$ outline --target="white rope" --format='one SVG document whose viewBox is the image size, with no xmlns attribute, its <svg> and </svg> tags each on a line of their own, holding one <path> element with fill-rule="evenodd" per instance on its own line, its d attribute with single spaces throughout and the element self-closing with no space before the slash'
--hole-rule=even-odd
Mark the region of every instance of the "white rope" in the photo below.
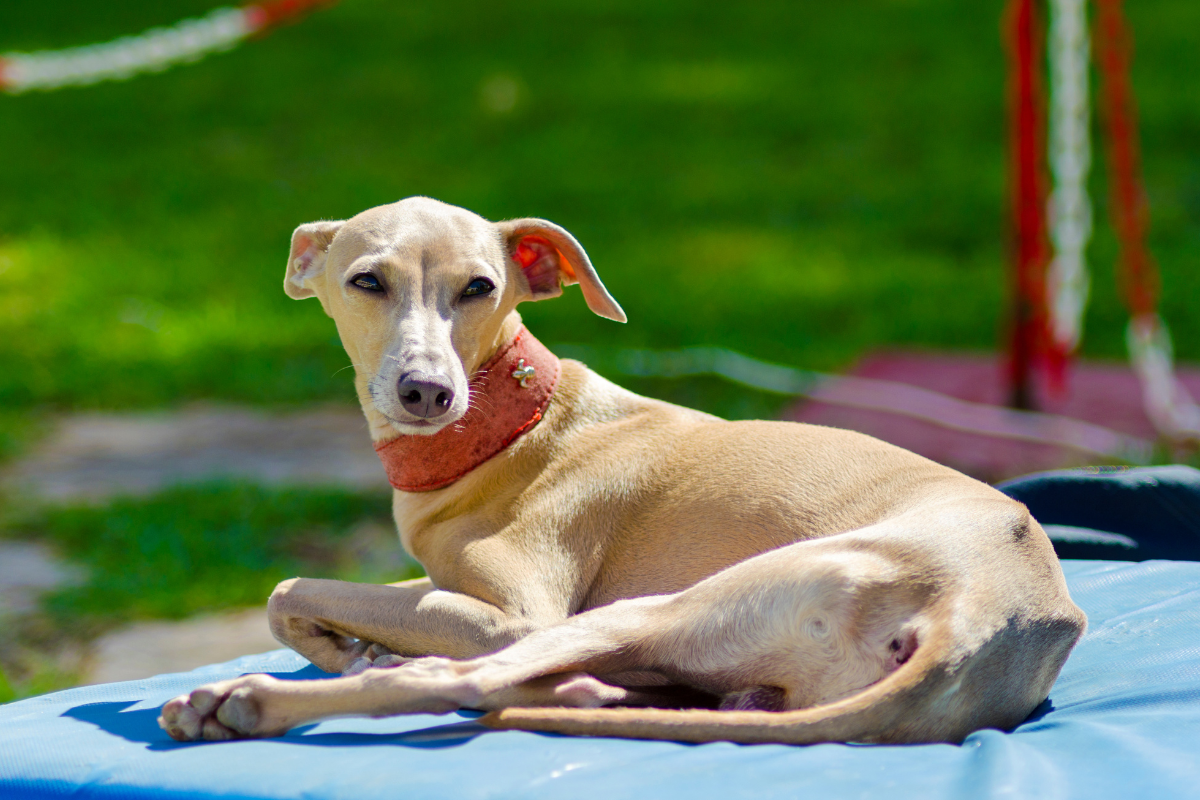
<svg viewBox="0 0 1200 800">
<path fill-rule="evenodd" d="M 1131 319 L 1127 331 L 1127 343 L 1133 367 L 1141 382 L 1145 409 L 1148 417 L 1160 433 L 1174 442 L 1200 441 L 1200 408 L 1175 373 L 1172 341 L 1166 325 L 1157 314 L 1146 314 Z"/>
<path fill-rule="evenodd" d="M 1047 207 L 1055 255 L 1047 271 L 1047 288 L 1053 337 L 1066 353 L 1075 352 L 1080 342 L 1090 284 L 1085 253 L 1092 230 L 1092 211 L 1086 185 L 1090 167 L 1089 38 L 1085 0 L 1050 0 L 1051 19 L 1049 40 L 1050 102 L 1049 160 L 1055 186 Z M 1130 319 L 1126 338 L 1132 366 L 1141 383 L 1146 414 L 1158 432 L 1171 441 L 1200 440 L 1200 409 L 1175 374 L 1172 341 L 1164 322 L 1156 313 Z"/>
<path fill-rule="evenodd" d="M 680 377 L 712 374 L 756 389 L 785 395 L 802 396 L 819 402 L 895 414 L 971 434 L 1063 447 L 1097 456 L 1138 464 L 1150 463 L 1153 445 L 1139 438 L 1065 416 L 1017 410 L 970 402 L 908 384 L 867 378 L 826 374 L 769 363 L 723 348 L 690 348 L 673 352 L 637 349 L 612 351 L 583 345 L 558 345 L 553 348 L 560 355 L 584 361 L 606 372 L 638 377 Z"/>
<path fill-rule="evenodd" d="M 106 43 L 38 53 L 9 53 L 0 55 L 0 87 L 13 94 L 33 90 L 50 90 L 68 86 L 84 86 L 108 80 L 123 80 L 140 73 L 161 71 L 173 65 L 194 61 L 208 54 L 228 49 L 256 30 L 246 10 L 226 7 L 215 10 L 202 18 L 185 20 L 171 27 L 151 29 L 140 35 L 126 37 Z"/>
<path fill-rule="evenodd" d="M 1047 289 L 1053 337 L 1065 353 L 1075 352 L 1081 339 L 1084 314 L 1088 299 L 1089 283 L 1085 252 L 1092 230 L 1092 211 L 1087 189 L 1087 180 L 1090 167 L 1089 42 L 1085 0 L 1050 0 L 1051 19 L 1049 37 L 1050 83 L 1049 160 L 1055 186 L 1049 200 L 1048 215 L 1055 254 L 1047 272 Z"/>
</svg>

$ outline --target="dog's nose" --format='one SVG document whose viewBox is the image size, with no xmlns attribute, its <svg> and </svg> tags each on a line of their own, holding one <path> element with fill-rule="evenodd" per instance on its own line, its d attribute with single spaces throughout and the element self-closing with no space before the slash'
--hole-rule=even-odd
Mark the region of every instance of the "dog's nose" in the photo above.
<svg viewBox="0 0 1200 800">
<path fill-rule="evenodd" d="M 437 379 L 429 376 L 413 373 L 401 378 L 398 384 L 398 392 L 400 401 L 405 410 L 417 417 L 429 419 L 441 416 L 450 408 L 454 398 L 454 393 L 451 387 Z"/>
</svg>

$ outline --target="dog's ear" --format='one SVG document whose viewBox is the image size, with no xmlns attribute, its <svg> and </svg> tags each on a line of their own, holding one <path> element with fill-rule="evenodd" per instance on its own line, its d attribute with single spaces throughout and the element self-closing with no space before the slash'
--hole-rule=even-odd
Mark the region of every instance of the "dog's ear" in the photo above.
<svg viewBox="0 0 1200 800">
<path fill-rule="evenodd" d="M 315 296 L 315 291 L 307 283 L 321 274 L 324 270 L 328 249 L 334 236 L 343 224 L 343 221 L 320 221 L 301 225 L 293 232 L 284 285 L 286 294 L 293 299 L 302 299 Z"/>
<path fill-rule="evenodd" d="M 576 239 L 564 229 L 548 221 L 534 218 L 524 218 L 497 223 L 509 256 L 521 269 L 528 281 L 533 301 L 559 296 L 562 292 L 561 285 L 579 284 L 589 308 L 597 315 L 620 322 L 626 322 L 627 318 L 620 306 L 604 287 L 586 253 Z"/>
</svg>

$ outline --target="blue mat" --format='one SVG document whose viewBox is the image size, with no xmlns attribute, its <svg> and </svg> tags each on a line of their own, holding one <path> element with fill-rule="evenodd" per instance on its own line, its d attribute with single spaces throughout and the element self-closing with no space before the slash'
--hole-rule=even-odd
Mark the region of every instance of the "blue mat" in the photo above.
<svg viewBox="0 0 1200 800">
<path fill-rule="evenodd" d="M 0 798 L 299 798 L 558 798 L 610 800 L 632 797 L 730 798 L 867 797 L 909 798 L 1050 797 L 1200 797 L 1200 562 L 1063 562 L 1074 598 L 1090 616 L 1090 629 L 1070 658 L 1047 703 L 1014 732 L 981 731 L 961 745 L 887 746 L 824 745 L 804 747 L 716 743 L 704 745 L 568 737 L 484 729 L 465 714 L 332 721 L 295 730 L 283 739 L 185 745 L 173 742 L 155 724 L 158 708 L 167 699 L 209 681 L 259 671 L 300 679 L 324 675 L 288 651 L 278 651 L 190 672 L 125 683 L 80 688 L 0 706 Z"/>
<path fill-rule="evenodd" d="M 995 487 L 1025 504 L 1046 530 L 1060 558 L 1139 561 L 1152 559 L 1200 560 L 1200 470 L 1184 465 L 1168 465 L 1144 468 L 1092 467 L 1036 473 L 1002 483 Z"/>
</svg>

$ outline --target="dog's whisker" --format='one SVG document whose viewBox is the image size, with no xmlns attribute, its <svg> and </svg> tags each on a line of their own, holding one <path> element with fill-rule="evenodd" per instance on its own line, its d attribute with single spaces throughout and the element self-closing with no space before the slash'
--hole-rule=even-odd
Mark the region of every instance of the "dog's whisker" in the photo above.
<svg viewBox="0 0 1200 800">
<path fill-rule="evenodd" d="M 364 365 L 358 364 L 351 362 L 351 363 L 337 370 L 331 374 L 331 378 L 336 376 L 347 369 L 356 368 L 364 368 Z"/>
<path fill-rule="evenodd" d="M 494 409 L 493 399 L 486 393 L 478 390 L 470 391 L 469 389 L 468 399 L 468 403 L 487 403 L 490 411 Z"/>
</svg>

